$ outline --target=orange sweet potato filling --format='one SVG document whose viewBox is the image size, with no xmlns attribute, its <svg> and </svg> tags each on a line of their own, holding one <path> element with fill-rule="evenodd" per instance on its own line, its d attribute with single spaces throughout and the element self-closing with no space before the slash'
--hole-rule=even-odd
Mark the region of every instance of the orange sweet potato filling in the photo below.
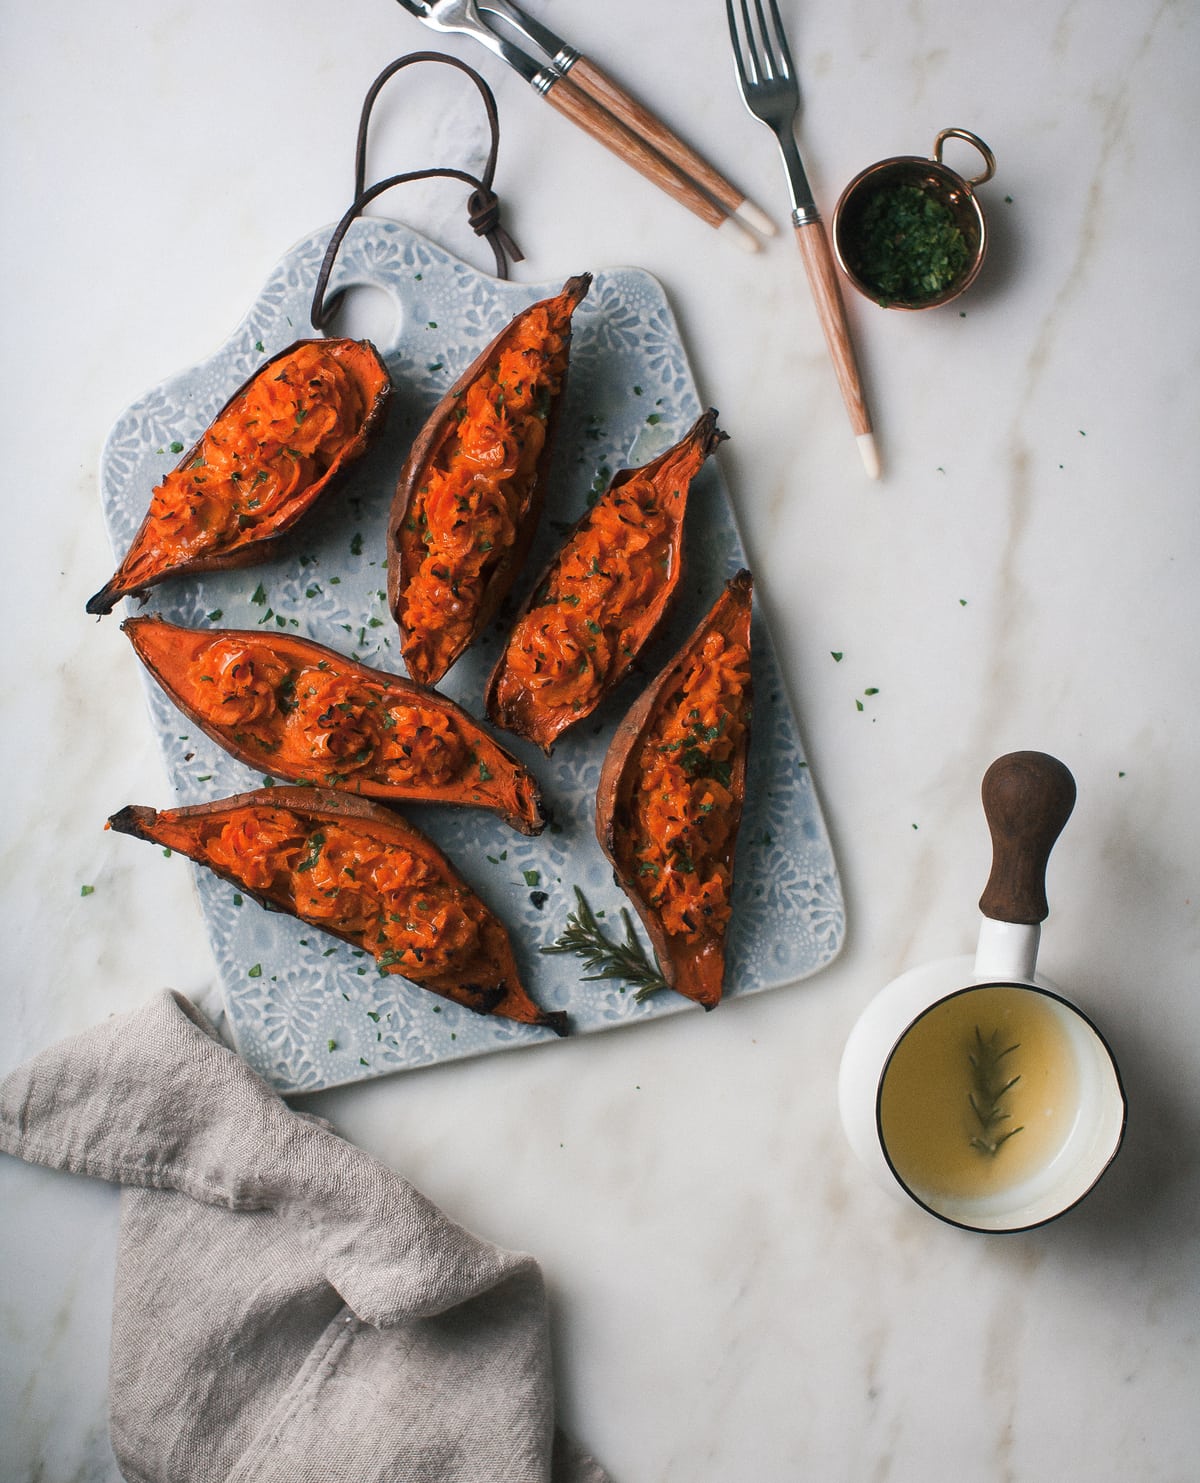
<svg viewBox="0 0 1200 1483">
<path fill-rule="evenodd" d="M 171 472 L 153 491 L 140 551 L 127 560 L 123 574 L 130 586 L 143 574 L 157 576 L 167 556 L 173 566 L 196 557 L 223 553 L 258 540 L 277 523 L 292 496 L 320 478 L 363 423 L 368 409 L 363 387 L 319 344 L 305 344 L 276 362 L 265 375 L 258 376 L 207 431 L 190 463 Z"/>
<path fill-rule="evenodd" d="M 641 893 L 658 909 L 666 931 L 691 944 L 706 936 L 718 935 L 729 919 L 731 873 L 723 855 L 733 827 L 734 800 L 730 790 L 732 763 L 745 734 L 746 714 L 742 699 L 749 677 L 749 655 L 745 647 L 713 631 L 705 639 L 674 702 L 665 707 L 646 742 L 642 772 L 631 799 L 637 842 L 634 858 Z"/>
<path fill-rule="evenodd" d="M 242 881 L 248 889 L 268 894 L 313 924 L 358 938 L 384 969 L 392 969 L 415 981 L 457 971 L 468 965 L 478 945 L 483 907 L 453 883 L 441 879 L 435 869 L 419 855 L 335 823 L 310 821 L 285 808 L 248 806 L 200 827 L 197 849 L 197 825 L 180 830 L 180 845 L 195 857 Z M 170 843 L 170 830 L 165 830 L 162 841 Z"/>
<path fill-rule="evenodd" d="M 402 620 L 422 672 L 441 673 L 470 637 L 489 577 L 514 543 L 529 484 L 545 441 L 549 405 L 560 389 L 565 370 L 572 303 L 550 300 L 525 316 L 520 329 L 491 367 L 468 386 L 460 404 L 458 426 L 437 452 L 405 525 L 418 533 L 426 551 L 404 594 Z"/>
<path fill-rule="evenodd" d="M 568 544 L 535 605 L 515 627 L 506 652 L 506 669 L 498 695 L 499 703 L 523 689 L 536 695 L 540 707 L 590 708 L 614 671 L 624 668 L 632 654 L 624 637 L 636 625 L 668 568 L 672 557 L 672 521 L 654 480 L 637 474 L 599 503 Z"/>
<path fill-rule="evenodd" d="M 239 746 L 254 740 L 263 751 L 264 762 L 276 759 L 301 775 L 322 774 L 324 782 L 337 783 L 361 769 L 387 784 L 441 786 L 461 776 L 472 761 L 471 748 L 450 714 L 414 700 L 390 698 L 386 686 L 359 674 L 339 674 L 326 662 L 294 668 L 284 663 L 267 647 L 223 637 L 212 642 L 194 660 L 188 672 L 188 700 L 201 715 L 232 729 Z"/>
</svg>

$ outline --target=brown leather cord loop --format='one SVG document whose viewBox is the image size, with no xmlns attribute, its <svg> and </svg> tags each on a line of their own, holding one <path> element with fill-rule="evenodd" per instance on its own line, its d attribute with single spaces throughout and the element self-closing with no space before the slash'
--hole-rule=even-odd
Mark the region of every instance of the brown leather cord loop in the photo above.
<svg viewBox="0 0 1200 1483">
<path fill-rule="evenodd" d="M 435 52 L 416 52 L 397 59 L 382 71 L 372 84 L 364 100 L 356 137 L 354 200 L 332 233 L 316 282 L 310 317 L 315 328 L 324 329 L 335 314 L 342 290 L 326 300 L 325 295 L 337 254 L 350 225 L 377 196 L 397 185 L 437 177 L 457 179 L 473 187 L 466 204 L 469 223 L 477 235 L 486 237 L 493 249 L 497 277 L 508 278 L 509 260 L 522 261 L 523 255 L 500 221 L 500 202 L 492 187 L 499 146 L 499 122 L 495 99 L 486 81 L 468 65 L 453 57 Z M 481 178 L 453 167 L 432 167 L 394 175 L 366 187 L 366 150 L 370 117 L 375 101 L 386 82 L 400 69 L 426 60 L 456 67 L 473 81 L 483 101 L 492 140 Z"/>
</svg>

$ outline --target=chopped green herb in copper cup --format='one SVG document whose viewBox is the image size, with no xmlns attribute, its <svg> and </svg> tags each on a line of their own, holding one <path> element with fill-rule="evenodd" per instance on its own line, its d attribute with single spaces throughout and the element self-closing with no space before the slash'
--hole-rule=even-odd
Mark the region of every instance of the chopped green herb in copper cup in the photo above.
<svg viewBox="0 0 1200 1483">
<path fill-rule="evenodd" d="M 933 307 L 957 297 L 977 276 L 986 252 L 986 224 L 972 188 L 993 177 L 996 163 L 986 143 L 964 129 L 945 129 L 936 138 L 933 158 L 895 157 L 876 164 L 861 172 L 846 188 L 833 213 L 833 244 L 839 265 L 853 286 L 884 308 L 918 309 Z M 980 151 L 985 170 L 966 180 L 942 162 L 944 141 L 952 137 L 964 139 Z"/>
<path fill-rule="evenodd" d="M 971 254 L 949 206 L 918 184 L 883 184 L 868 194 L 855 235 L 850 259 L 857 276 L 874 291 L 880 303 L 897 302 L 918 305 L 943 296 L 964 273 L 971 261 Z"/>
</svg>

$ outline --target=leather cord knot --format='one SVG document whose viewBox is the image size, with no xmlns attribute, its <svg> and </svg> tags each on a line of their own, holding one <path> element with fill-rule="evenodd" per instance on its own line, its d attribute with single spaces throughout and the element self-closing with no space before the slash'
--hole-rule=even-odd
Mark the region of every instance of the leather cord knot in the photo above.
<svg viewBox="0 0 1200 1483">
<path fill-rule="evenodd" d="M 498 276 L 507 277 L 507 258 L 517 261 L 522 261 L 522 254 L 501 222 L 501 202 L 489 185 L 481 184 L 470 195 L 467 202 L 468 221 L 475 233 L 490 240 L 502 266 L 498 271 Z"/>
<path fill-rule="evenodd" d="M 501 222 L 501 202 L 492 187 L 499 145 L 499 120 L 494 96 L 484 79 L 468 65 L 451 56 L 433 52 L 417 52 L 399 58 L 382 71 L 368 90 L 360 117 L 356 142 L 354 200 L 332 232 L 317 278 L 310 315 L 314 328 L 325 329 L 335 315 L 342 291 L 326 298 L 329 280 L 339 249 L 351 224 L 375 198 L 396 185 L 436 177 L 458 179 L 472 188 L 466 204 L 469 224 L 478 236 L 486 237 L 493 250 L 497 277 L 508 278 L 509 261 L 523 261 L 522 253 Z M 450 167 L 431 167 L 393 175 L 366 187 L 366 146 L 371 112 L 378 94 L 393 75 L 407 66 L 428 61 L 452 66 L 469 76 L 481 95 L 488 121 L 492 141 L 481 177 Z"/>
</svg>

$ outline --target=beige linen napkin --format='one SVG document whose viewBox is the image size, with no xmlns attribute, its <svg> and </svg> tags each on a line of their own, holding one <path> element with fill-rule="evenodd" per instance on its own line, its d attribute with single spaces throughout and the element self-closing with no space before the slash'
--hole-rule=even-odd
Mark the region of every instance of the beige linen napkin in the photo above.
<svg viewBox="0 0 1200 1483">
<path fill-rule="evenodd" d="M 164 993 L 139 1011 L 115 1018 L 42 1054 L 0 1084 L 0 1148 L 30 1161 L 124 1185 L 110 1364 L 111 1435 L 119 1466 L 129 1483 L 604 1483 L 604 1470 L 556 1433 L 545 1298 L 540 1271 L 531 1257 L 501 1251 L 455 1225 L 406 1181 L 311 1117 L 295 1113 L 229 1048 L 187 999 Z"/>
</svg>

